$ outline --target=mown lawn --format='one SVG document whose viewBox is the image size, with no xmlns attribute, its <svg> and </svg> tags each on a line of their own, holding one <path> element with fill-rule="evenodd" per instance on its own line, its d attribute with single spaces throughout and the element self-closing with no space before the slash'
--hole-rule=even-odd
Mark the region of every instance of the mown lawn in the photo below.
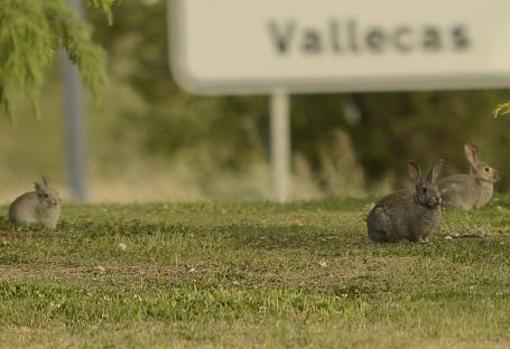
<svg viewBox="0 0 510 349">
<path fill-rule="evenodd" d="M 0 223 L 0 347 L 11 348 L 404 348 L 509 348 L 510 342 L 510 199 L 500 198 L 484 209 L 473 213 L 445 212 L 441 227 L 435 234 L 433 243 L 426 245 L 405 244 L 377 245 L 367 239 L 364 219 L 370 207 L 370 201 L 352 200 L 294 203 L 286 205 L 263 203 L 215 203 L 65 206 L 62 224 L 54 233 L 27 227 L 13 229 L 3 218 Z"/>
</svg>

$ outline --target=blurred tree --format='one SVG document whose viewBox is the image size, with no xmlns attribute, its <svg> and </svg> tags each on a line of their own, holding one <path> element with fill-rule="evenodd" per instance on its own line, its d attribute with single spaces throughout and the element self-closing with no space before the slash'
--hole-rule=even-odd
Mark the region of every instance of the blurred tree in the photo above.
<svg viewBox="0 0 510 349">
<path fill-rule="evenodd" d="M 91 29 L 89 25 L 81 20 L 69 7 L 65 0 L 0 0 L 0 104 L 3 112 L 12 116 L 10 105 L 11 94 L 20 91 L 26 95 L 32 104 L 37 115 L 39 115 L 39 98 L 46 70 L 54 60 L 58 48 L 63 47 L 71 60 L 78 68 L 84 81 L 96 97 L 106 80 L 105 59 L 104 50 L 91 41 Z M 88 6 L 99 9 L 106 15 L 108 23 L 112 23 L 111 7 L 115 0 L 85 0 Z"/>
<path fill-rule="evenodd" d="M 486 159 L 490 160 L 499 157 L 499 153 L 506 148 L 502 138 L 497 135 L 506 130 L 495 127 L 494 120 L 490 116 L 494 107 L 506 92 L 500 91 L 437 91 L 433 92 L 356 94 L 352 98 L 362 114 L 359 124 L 349 127 L 360 161 L 363 163 L 367 176 L 373 181 L 391 173 L 401 177 L 406 175 L 405 164 L 408 159 L 415 159 L 427 167 L 439 158 L 444 158 L 448 161 L 446 172 L 466 169 L 467 164 L 464 158 L 462 147 L 465 142 L 471 142 L 479 144 Z"/>
<path fill-rule="evenodd" d="M 135 115 L 123 113 L 123 121 L 143 134 L 143 145 L 148 153 L 169 158 L 186 153 L 198 173 L 204 173 L 204 183 L 207 175 L 220 169 L 241 170 L 255 158 L 259 159 L 263 155 L 266 134 L 268 101 L 266 97 L 197 97 L 184 92 L 173 82 L 168 66 L 165 6 L 165 1 L 139 1 L 126 2 L 116 10 L 116 24 L 110 31 L 98 19 L 97 14 L 90 13 L 97 28 L 97 39 L 102 42 L 109 53 L 112 64 L 111 73 L 113 78 L 131 85 L 146 102 L 146 110 Z M 128 132 L 127 128 L 114 132 Z"/>
</svg>

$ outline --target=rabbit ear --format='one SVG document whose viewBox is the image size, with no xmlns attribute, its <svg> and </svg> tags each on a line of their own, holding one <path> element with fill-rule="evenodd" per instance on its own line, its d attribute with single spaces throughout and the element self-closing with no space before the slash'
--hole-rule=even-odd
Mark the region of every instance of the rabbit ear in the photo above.
<svg viewBox="0 0 510 349">
<path fill-rule="evenodd" d="M 42 183 L 47 186 L 49 185 L 49 180 L 47 176 L 43 175 L 42 178 Z"/>
<path fill-rule="evenodd" d="M 465 156 L 472 166 L 476 166 L 480 161 L 480 154 L 478 149 L 476 145 L 470 144 L 465 144 L 464 147 Z"/>
<path fill-rule="evenodd" d="M 421 169 L 419 165 L 419 164 L 411 160 L 409 160 L 408 163 L 408 171 L 409 175 L 414 182 L 417 183 L 421 177 Z"/>
<path fill-rule="evenodd" d="M 427 177 L 428 180 L 432 182 L 436 182 L 437 178 L 438 178 L 444 163 L 444 159 L 442 159 L 438 161 L 430 171 Z"/>
<path fill-rule="evenodd" d="M 37 194 L 41 194 L 45 192 L 44 188 L 42 184 L 38 182 L 35 182 L 35 189 Z"/>
</svg>

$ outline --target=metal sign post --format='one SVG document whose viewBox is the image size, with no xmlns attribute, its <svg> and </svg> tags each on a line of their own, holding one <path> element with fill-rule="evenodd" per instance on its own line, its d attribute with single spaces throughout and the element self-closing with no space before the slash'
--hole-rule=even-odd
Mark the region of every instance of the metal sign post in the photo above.
<svg viewBox="0 0 510 349">
<path fill-rule="evenodd" d="M 66 136 L 66 147 L 67 169 L 68 179 L 70 183 L 72 199 L 76 201 L 85 201 L 87 197 L 86 192 L 86 158 L 85 121 L 85 109 L 83 97 L 83 90 L 79 74 L 76 68 L 62 50 L 61 55 L 63 79 L 64 107 L 64 113 Z M 77 12 L 82 17 L 83 11 L 81 0 L 68 0 L 70 7 Z"/>
<path fill-rule="evenodd" d="M 273 186 L 274 200 L 282 203 L 286 201 L 288 197 L 290 170 L 290 151 L 291 153 L 290 139 L 289 96 L 285 89 L 275 89 L 272 93 L 270 99 L 270 123 L 271 147 L 270 145 Z"/>
</svg>

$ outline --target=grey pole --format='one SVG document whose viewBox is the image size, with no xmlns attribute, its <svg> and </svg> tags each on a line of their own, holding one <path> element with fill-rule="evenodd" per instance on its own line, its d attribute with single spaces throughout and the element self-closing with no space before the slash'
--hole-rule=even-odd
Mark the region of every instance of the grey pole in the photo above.
<svg viewBox="0 0 510 349">
<path fill-rule="evenodd" d="M 273 184 L 274 199 L 281 203 L 287 201 L 289 188 L 290 158 L 290 131 L 289 108 L 289 95 L 285 89 L 276 89 L 271 93 L 270 109 L 271 127 L 270 131 L 271 135 L 271 161 Z"/>
<path fill-rule="evenodd" d="M 83 90 L 79 73 L 62 49 L 61 56 L 63 79 L 64 113 L 65 125 L 67 174 L 71 191 L 72 199 L 76 201 L 85 201 L 87 198 L 86 181 L 86 173 L 87 169 L 86 162 L 85 118 L 85 110 Z M 68 0 L 69 5 L 80 17 L 83 17 L 83 9 L 81 0 Z"/>
</svg>

